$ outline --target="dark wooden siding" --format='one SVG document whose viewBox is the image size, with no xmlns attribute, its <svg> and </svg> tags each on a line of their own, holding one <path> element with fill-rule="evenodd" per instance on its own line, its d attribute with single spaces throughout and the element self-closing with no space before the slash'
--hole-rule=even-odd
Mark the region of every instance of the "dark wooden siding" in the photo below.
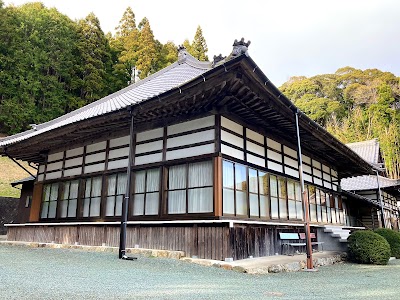
<svg viewBox="0 0 400 300">
<path fill-rule="evenodd" d="M 28 207 L 26 207 L 26 200 L 28 196 L 32 197 L 33 195 L 33 188 L 34 184 L 33 181 L 29 181 L 31 182 L 26 182 L 22 184 L 22 188 L 19 202 L 18 207 L 18 212 L 16 220 L 15 219 L 16 223 L 25 223 L 29 221 L 29 217 L 32 204 L 32 200 L 28 203 Z"/>
<path fill-rule="evenodd" d="M 244 225 L 229 227 L 225 224 L 191 224 L 175 225 L 129 225 L 127 229 L 127 248 L 134 248 L 137 244 L 138 248 L 184 251 L 186 256 L 190 257 L 194 256 L 201 258 L 220 260 L 231 257 L 235 260 L 247 258 L 251 256 L 255 257 L 268 256 L 281 252 L 280 242 L 277 237 L 279 232 L 283 231 L 290 232 L 297 232 L 302 230 L 298 228 L 261 225 Z M 50 226 L 40 226 L 8 227 L 8 240 L 13 241 L 41 242 L 67 244 L 73 244 L 97 246 L 104 246 L 119 247 L 119 226 L 111 225 Z"/>
</svg>

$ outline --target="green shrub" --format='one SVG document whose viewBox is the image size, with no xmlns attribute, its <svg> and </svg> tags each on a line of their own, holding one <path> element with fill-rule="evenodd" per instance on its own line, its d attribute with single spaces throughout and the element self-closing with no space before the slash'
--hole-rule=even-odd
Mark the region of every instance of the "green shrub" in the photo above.
<svg viewBox="0 0 400 300">
<path fill-rule="evenodd" d="M 348 241 L 348 256 L 351 261 L 359 263 L 368 264 L 386 265 L 389 260 L 391 252 L 389 243 L 387 242 L 385 238 L 374 232 L 369 230 L 361 230 L 353 233 L 349 236 Z"/>
<path fill-rule="evenodd" d="M 375 230 L 376 233 L 382 236 L 386 239 L 390 246 L 391 250 L 391 256 L 398 258 L 400 258 L 400 233 L 391 229 L 381 228 Z"/>
</svg>

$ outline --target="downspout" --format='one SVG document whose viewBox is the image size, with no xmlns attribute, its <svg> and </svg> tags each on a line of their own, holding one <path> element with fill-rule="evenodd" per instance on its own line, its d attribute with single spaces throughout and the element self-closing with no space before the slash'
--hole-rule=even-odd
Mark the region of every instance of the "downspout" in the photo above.
<svg viewBox="0 0 400 300">
<path fill-rule="evenodd" d="M 310 229 L 309 206 L 307 195 L 305 190 L 303 169 L 302 162 L 301 140 L 300 138 L 299 123 L 298 119 L 299 109 L 295 113 L 296 128 L 297 138 L 298 149 L 297 153 L 298 155 L 299 177 L 301 185 L 302 202 L 303 206 L 304 226 L 306 237 L 306 243 L 307 265 L 307 270 L 317 270 L 313 268 L 312 249 Z"/>
<path fill-rule="evenodd" d="M 131 187 L 131 170 L 133 159 L 132 153 L 133 143 L 134 119 L 133 113 L 133 109 L 130 105 L 128 108 L 130 116 L 131 121 L 130 126 L 130 133 L 128 161 L 127 171 L 127 175 L 126 190 L 122 205 L 122 210 L 120 230 L 119 259 L 130 260 L 135 260 L 138 258 L 126 256 L 126 235 L 128 215 L 128 205 L 130 201 Z"/>
<path fill-rule="evenodd" d="M 21 168 L 25 171 L 30 175 L 36 179 L 36 176 L 34 175 L 22 165 L 16 160 L 7 153 L 6 149 L 4 149 L 4 154 L 9 158 Z"/>
<path fill-rule="evenodd" d="M 379 178 L 378 170 L 375 169 L 377 181 L 378 190 L 378 194 L 379 202 L 381 209 L 380 213 L 381 219 L 381 223 L 383 228 L 386 228 L 385 223 L 384 215 L 384 211 L 382 199 L 381 191 L 380 187 Z"/>
</svg>

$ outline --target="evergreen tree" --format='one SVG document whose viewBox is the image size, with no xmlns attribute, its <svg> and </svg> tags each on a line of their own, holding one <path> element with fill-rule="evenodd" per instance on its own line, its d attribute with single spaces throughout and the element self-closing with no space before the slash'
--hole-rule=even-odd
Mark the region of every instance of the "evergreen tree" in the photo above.
<svg viewBox="0 0 400 300">
<path fill-rule="evenodd" d="M 160 70 L 177 61 L 178 55 L 177 51 L 177 47 L 173 42 L 169 41 L 165 44 L 164 45 L 157 41 L 159 54 L 159 55 L 157 63 L 157 70 Z"/>
<path fill-rule="evenodd" d="M 208 61 L 208 55 L 207 57 L 208 48 L 200 26 L 198 26 L 195 34 L 194 39 L 191 45 L 190 53 L 196 58 L 201 61 Z"/>
<path fill-rule="evenodd" d="M 114 67 L 114 75 L 120 80 L 119 84 L 121 88 L 130 83 L 134 83 L 136 75 L 136 64 L 138 59 L 139 41 L 139 31 L 136 26 L 135 16 L 131 8 L 129 6 L 124 13 L 122 18 L 119 23 L 119 25 L 116 29 L 117 31 L 114 39 L 109 39 L 113 50 L 117 56 L 117 62 Z"/>
<path fill-rule="evenodd" d="M 76 30 L 74 22 L 64 15 L 60 14 L 56 9 L 46 9 L 42 3 L 31 3 L 18 7 L 11 6 L 0 9 L 1 36 L 0 51 L 0 107 L 0 128 L 9 133 L 15 133 L 28 128 L 28 124 L 45 122 L 64 113 L 68 101 L 74 98 L 71 90 L 74 85 L 74 67 L 76 60 Z"/>
<path fill-rule="evenodd" d="M 191 44 L 190 43 L 188 39 L 185 39 L 182 45 L 186 48 L 187 51 L 191 54 L 193 53 Z"/>
<path fill-rule="evenodd" d="M 45 122 L 100 98 L 126 86 L 135 77 L 131 71 L 140 69 L 142 78 L 176 61 L 177 55 L 175 44 L 169 42 L 164 45 L 155 39 L 148 20 L 144 18 L 139 24 L 140 32 L 136 25 L 134 13 L 130 7 L 126 10 L 114 37 L 109 33 L 106 37 L 101 29 L 99 21 L 94 14 L 76 22 L 61 14 L 55 9 L 47 9 L 42 3 L 31 3 L 16 7 L 12 6 L 5 7 L 2 0 L 0 2 L 0 132 L 8 134 L 16 133 L 29 128 L 28 124 Z"/>
<path fill-rule="evenodd" d="M 396 109 L 396 103 L 400 103 L 400 85 L 399 78 L 388 72 L 384 72 L 374 69 L 369 69 L 364 71 L 349 67 L 338 69 L 334 74 L 318 75 L 310 78 L 302 77 L 292 78 L 280 88 L 293 102 L 311 118 L 326 128 L 340 140 L 345 143 L 369 140 L 375 138 L 379 139 L 389 178 L 400 179 L 400 110 Z"/>
<path fill-rule="evenodd" d="M 91 12 L 86 18 L 78 22 L 78 32 L 79 36 L 78 47 L 81 64 L 79 65 L 78 72 L 80 79 L 80 85 L 79 96 L 86 104 L 94 101 L 106 95 L 107 87 L 107 67 L 111 62 L 111 52 L 108 41 L 100 26 L 100 23 L 97 17 Z"/>
<path fill-rule="evenodd" d="M 137 30 L 135 18 L 135 15 L 131 7 L 128 7 L 125 11 L 119 23 L 118 27 L 116 27 L 116 37 L 128 37 L 131 33 L 133 31 Z"/>
<path fill-rule="evenodd" d="M 207 57 L 208 48 L 200 26 L 198 26 L 193 40 L 191 44 L 188 39 L 184 39 L 183 46 L 185 47 L 189 54 L 190 54 L 197 59 L 201 61 L 208 61 L 208 55 Z"/>
<path fill-rule="evenodd" d="M 139 76 L 141 80 L 142 79 L 153 73 L 157 70 L 157 63 L 158 59 L 157 46 L 153 33 L 151 29 L 149 21 L 145 18 L 140 22 L 139 27 L 140 31 L 137 67 L 140 72 Z"/>
</svg>

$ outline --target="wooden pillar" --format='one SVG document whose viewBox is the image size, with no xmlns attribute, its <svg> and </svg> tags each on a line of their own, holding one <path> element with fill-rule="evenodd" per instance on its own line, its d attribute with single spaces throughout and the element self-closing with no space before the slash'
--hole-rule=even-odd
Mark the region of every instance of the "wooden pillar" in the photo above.
<svg viewBox="0 0 400 300">
<path fill-rule="evenodd" d="M 214 158 L 214 212 L 215 216 L 219 217 L 222 216 L 222 157 L 219 156 Z"/>
<path fill-rule="evenodd" d="M 35 222 L 39 221 L 40 217 L 40 212 L 42 200 L 43 187 L 43 183 L 35 183 L 33 189 L 33 193 L 31 207 L 29 217 L 29 222 Z"/>
</svg>

